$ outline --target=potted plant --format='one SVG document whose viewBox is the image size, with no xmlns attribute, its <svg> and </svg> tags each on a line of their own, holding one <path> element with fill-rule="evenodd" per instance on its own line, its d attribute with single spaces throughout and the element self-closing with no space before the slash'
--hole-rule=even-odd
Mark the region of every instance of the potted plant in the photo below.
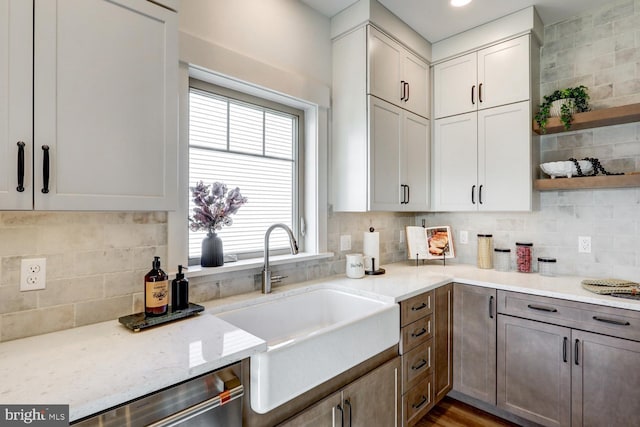
<svg viewBox="0 0 640 427">
<path fill-rule="evenodd" d="M 189 217 L 191 231 L 206 231 L 207 235 L 202 241 L 201 267 L 215 267 L 223 265 L 223 249 L 222 242 L 216 231 L 221 230 L 223 226 L 230 226 L 233 222 L 231 215 L 235 214 L 241 206 L 247 203 L 247 198 L 242 196 L 238 187 L 228 191 L 225 183 L 215 182 L 211 187 L 200 181 L 191 190 L 195 206 L 193 210 L 193 216 Z"/>
<path fill-rule="evenodd" d="M 539 106 L 539 110 L 535 117 L 535 119 L 539 126 L 542 133 L 546 133 L 546 126 L 548 119 L 552 114 L 552 110 L 559 105 L 559 117 L 564 126 L 565 130 L 569 130 L 573 119 L 574 112 L 582 112 L 591 111 L 588 103 L 589 97 L 586 86 L 581 85 L 577 87 L 555 90 L 552 94 L 544 96 L 543 101 Z"/>
</svg>

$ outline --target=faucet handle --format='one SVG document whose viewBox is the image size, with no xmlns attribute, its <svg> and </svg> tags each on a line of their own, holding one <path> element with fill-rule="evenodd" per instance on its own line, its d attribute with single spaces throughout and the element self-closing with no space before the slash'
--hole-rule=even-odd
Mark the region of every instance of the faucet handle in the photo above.
<svg viewBox="0 0 640 427">
<path fill-rule="evenodd" d="M 271 282 L 272 284 L 277 283 L 281 283 L 283 279 L 287 278 L 288 276 L 277 275 L 275 276 L 271 276 Z"/>
</svg>

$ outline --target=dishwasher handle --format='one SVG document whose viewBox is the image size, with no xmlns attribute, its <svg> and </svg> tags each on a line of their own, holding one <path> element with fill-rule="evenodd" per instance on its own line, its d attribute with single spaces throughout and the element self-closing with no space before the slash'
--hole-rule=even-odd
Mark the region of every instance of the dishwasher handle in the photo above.
<svg viewBox="0 0 640 427">
<path fill-rule="evenodd" d="M 216 396 L 194 405 L 178 412 L 170 415 L 154 423 L 148 425 L 147 427 L 167 427 L 177 425 L 187 420 L 210 410 L 217 408 L 237 399 L 244 395 L 244 386 L 241 384 L 229 390 L 225 390 Z"/>
</svg>

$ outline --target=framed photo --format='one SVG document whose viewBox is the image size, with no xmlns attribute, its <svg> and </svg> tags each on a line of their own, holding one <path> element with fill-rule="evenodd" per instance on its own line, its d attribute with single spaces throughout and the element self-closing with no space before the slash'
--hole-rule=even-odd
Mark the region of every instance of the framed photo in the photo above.
<svg viewBox="0 0 640 427">
<path fill-rule="evenodd" d="M 447 226 L 429 227 L 425 228 L 417 226 L 406 226 L 408 253 L 408 259 L 433 259 L 452 258 L 455 256 L 451 227 Z"/>
</svg>

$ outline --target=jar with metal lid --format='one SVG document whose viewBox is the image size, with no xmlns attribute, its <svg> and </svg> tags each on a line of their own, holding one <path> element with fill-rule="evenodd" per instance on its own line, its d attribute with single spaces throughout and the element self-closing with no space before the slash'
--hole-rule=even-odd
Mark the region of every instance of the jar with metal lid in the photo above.
<svg viewBox="0 0 640 427">
<path fill-rule="evenodd" d="M 492 257 L 492 247 L 493 243 L 492 234 L 477 234 L 477 262 L 478 268 L 487 269 L 493 268 Z"/>
<path fill-rule="evenodd" d="M 538 257 L 538 271 L 540 275 L 547 276 L 556 276 L 556 259 L 547 257 Z"/>
<path fill-rule="evenodd" d="M 530 273 L 532 270 L 532 257 L 533 243 L 516 243 L 516 259 L 517 271 L 526 273 Z"/>
<path fill-rule="evenodd" d="M 494 266 L 495 270 L 500 271 L 510 271 L 510 261 L 511 249 L 506 249 L 494 248 Z"/>
</svg>

